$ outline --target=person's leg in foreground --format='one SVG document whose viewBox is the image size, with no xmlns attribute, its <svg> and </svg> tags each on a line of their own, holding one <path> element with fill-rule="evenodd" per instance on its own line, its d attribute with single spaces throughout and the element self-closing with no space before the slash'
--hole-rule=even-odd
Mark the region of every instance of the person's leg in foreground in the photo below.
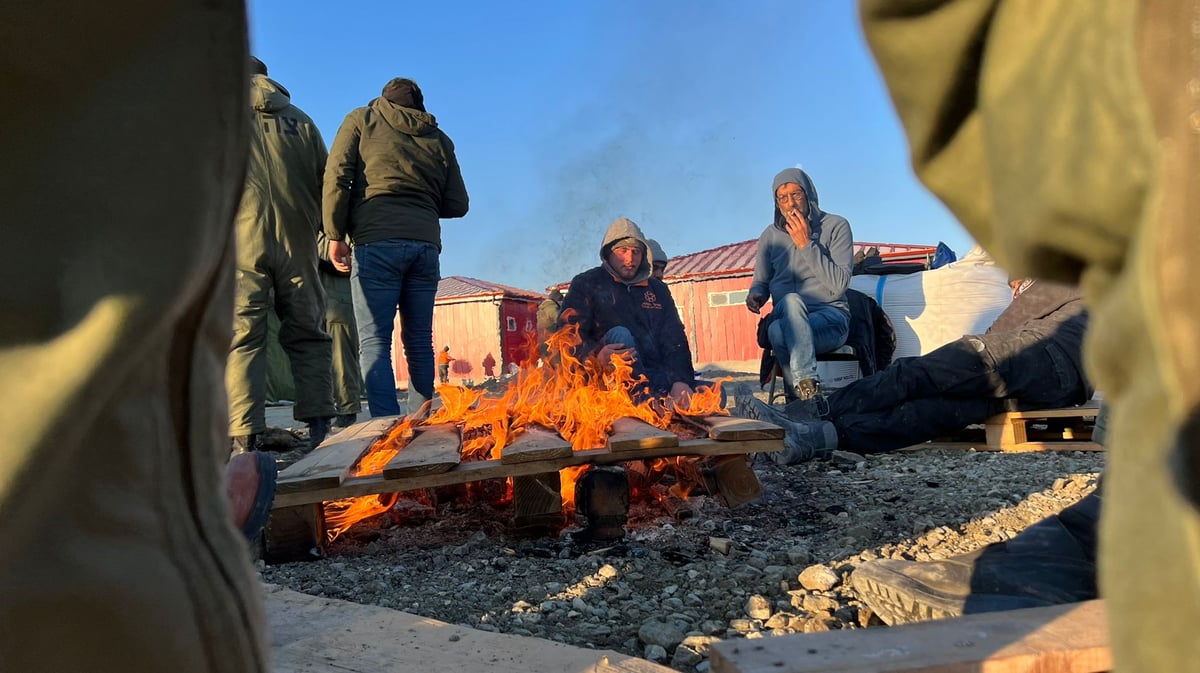
<svg viewBox="0 0 1200 673">
<path fill-rule="evenodd" d="M 67 18 L 53 5 L 11 2 L 0 9 L 0 72 L 6 88 L 0 131 L 7 159 L 3 165 L 9 242 L 32 254 L 13 255 L 5 265 L 4 305 L 10 318 L 0 326 L 0 392 L 8 441 L 0 465 L 0 661 L 6 671 L 109 671 L 246 672 L 268 670 L 262 603 L 244 542 L 231 524 L 220 467 L 227 455 L 227 409 L 222 387 L 232 311 L 232 220 L 242 185 L 246 99 L 245 15 L 240 1 L 76 4 Z"/>
<path fill-rule="evenodd" d="M 918 3 L 893 0 L 864 1 L 865 30 L 907 130 L 918 175 L 946 203 L 1004 268 L 1017 275 L 1081 283 L 1092 316 L 1085 352 L 1090 376 L 1111 407 L 1104 505 L 1099 547 L 1100 588 L 1106 604 L 1117 671 L 1177 671 L 1193 669 L 1200 653 L 1194 625 L 1200 616 L 1200 399 L 1200 296 L 1191 288 L 1190 271 L 1200 250 L 1200 137 L 1200 101 L 1193 84 L 1200 79 L 1200 34 L 1195 32 L 1200 0 L 1157 0 L 1078 3 L 1071 0 Z M 1154 573 L 1144 572 L 1147 558 L 1155 560 Z"/>
</svg>

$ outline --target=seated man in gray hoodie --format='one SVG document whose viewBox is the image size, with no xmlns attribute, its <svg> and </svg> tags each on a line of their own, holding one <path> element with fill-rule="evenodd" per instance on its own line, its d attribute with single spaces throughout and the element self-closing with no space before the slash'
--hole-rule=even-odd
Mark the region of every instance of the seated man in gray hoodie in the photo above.
<svg viewBox="0 0 1200 673">
<path fill-rule="evenodd" d="M 774 221 L 762 233 L 757 244 L 753 281 L 746 300 L 746 307 L 757 315 L 769 296 L 773 303 L 768 334 L 772 349 L 782 369 L 787 399 L 810 400 L 819 394 L 819 386 L 816 370 L 816 355 L 834 350 L 845 344 L 849 331 L 849 308 L 846 297 L 853 265 L 853 240 L 849 222 L 843 217 L 819 209 L 817 193 L 809 176 L 797 167 L 778 172 L 773 181 Z"/>
<path fill-rule="evenodd" d="M 573 354 L 582 361 L 593 356 L 607 366 L 615 354 L 633 365 L 634 376 L 645 375 L 649 390 L 644 391 L 656 396 L 670 396 L 678 401 L 688 396 L 696 384 L 689 345 L 670 291 L 662 281 L 651 276 L 653 260 L 646 238 L 637 224 L 626 218 L 618 218 L 608 227 L 600 251 L 601 265 L 579 274 L 572 280 L 559 317 L 559 325 L 578 325 L 581 342 Z"/>
<path fill-rule="evenodd" d="M 1084 403 L 1094 393 L 1082 369 L 1082 340 L 1089 316 L 1078 288 L 1047 281 L 1014 280 L 1014 300 L 983 335 L 967 335 L 919 357 L 901 358 L 884 370 L 838 390 L 821 403 L 794 401 L 779 410 L 754 399 L 747 386 L 735 393 L 739 415 L 770 421 L 786 427 L 785 451 L 769 454 L 778 463 L 793 464 L 842 448 L 862 453 L 885 452 L 922 442 L 980 422 L 1014 404 L 1020 410 L 1048 409 Z"/>
</svg>

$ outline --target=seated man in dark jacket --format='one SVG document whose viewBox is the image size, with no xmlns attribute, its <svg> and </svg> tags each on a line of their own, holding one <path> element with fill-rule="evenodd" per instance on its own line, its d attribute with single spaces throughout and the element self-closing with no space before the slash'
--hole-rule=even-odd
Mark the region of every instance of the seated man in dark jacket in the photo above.
<svg viewBox="0 0 1200 673">
<path fill-rule="evenodd" d="M 601 265 L 577 275 L 570 284 L 559 318 L 560 325 L 578 325 L 581 342 L 573 354 L 581 360 L 595 356 L 602 365 L 609 366 L 614 355 L 622 358 L 633 366 L 634 376 L 645 375 L 651 395 L 669 396 L 679 401 L 688 396 L 696 383 L 690 350 L 684 330 L 670 292 L 664 283 L 651 275 L 653 261 L 646 239 L 638 225 L 626 218 L 619 218 L 609 226 L 600 249 Z"/>
<path fill-rule="evenodd" d="M 984 420 L 1004 410 L 1007 401 L 1021 411 L 1077 405 L 1091 398 L 1092 390 L 1084 375 L 1081 351 L 1088 316 L 1078 289 L 1045 281 L 1014 281 L 1014 300 L 983 335 L 967 335 L 920 357 L 899 359 L 886 369 L 835 392 L 826 401 L 829 408 L 817 410 L 812 403 L 793 402 L 781 411 L 754 399 L 747 388 L 737 394 L 738 414 L 780 424 L 787 428 L 784 452 L 770 454 L 778 463 L 793 464 L 840 447 L 860 452 L 881 452 L 912 445 Z"/>
</svg>

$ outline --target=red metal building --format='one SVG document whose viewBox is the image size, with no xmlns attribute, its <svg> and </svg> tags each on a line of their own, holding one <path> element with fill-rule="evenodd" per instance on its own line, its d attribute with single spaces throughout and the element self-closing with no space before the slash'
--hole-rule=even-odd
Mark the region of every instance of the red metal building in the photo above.
<svg viewBox="0 0 1200 673">
<path fill-rule="evenodd" d="M 435 352 L 449 345 L 451 356 L 457 359 L 450 366 L 450 382 L 458 384 L 468 380 L 479 383 L 485 379 L 484 362 L 490 354 L 495 363 L 492 374 L 499 377 L 510 363 L 519 363 L 528 357 L 529 344 L 536 341 L 536 310 L 545 295 L 504 285 L 462 276 L 451 276 L 440 280 L 435 301 L 433 329 L 433 341 Z M 393 353 L 398 388 L 408 388 L 408 371 L 399 337 L 399 320 L 397 316 Z"/>
</svg>

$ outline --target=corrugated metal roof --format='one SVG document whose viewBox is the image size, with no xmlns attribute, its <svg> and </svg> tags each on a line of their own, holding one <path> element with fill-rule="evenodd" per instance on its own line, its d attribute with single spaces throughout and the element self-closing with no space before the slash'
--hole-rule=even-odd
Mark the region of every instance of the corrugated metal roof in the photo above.
<svg viewBox="0 0 1200 673">
<path fill-rule="evenodd" d="M 680 279 L 716 275 L 729 275 L 750 274 L 753 270 L 757 239 L 753 239 L 707 250 L 671 258 L 667 270 L 666 279 Z M 882 254 L 895 253 L 912 253 L 923 254 L 932 252 L 935 247 L 924 245 L 884 243 L 856 242 L 854 248 L 856 252 L 874 247 Z"/>
<path fill-rule="evenodd" d="M 444 300 L 474 297 L 497 296 L 541 300 L 546 298 L 544 294 L 505 285 L 463 276 L 450 276 L 440 280 L 435 300 Z"/>
</svg>

